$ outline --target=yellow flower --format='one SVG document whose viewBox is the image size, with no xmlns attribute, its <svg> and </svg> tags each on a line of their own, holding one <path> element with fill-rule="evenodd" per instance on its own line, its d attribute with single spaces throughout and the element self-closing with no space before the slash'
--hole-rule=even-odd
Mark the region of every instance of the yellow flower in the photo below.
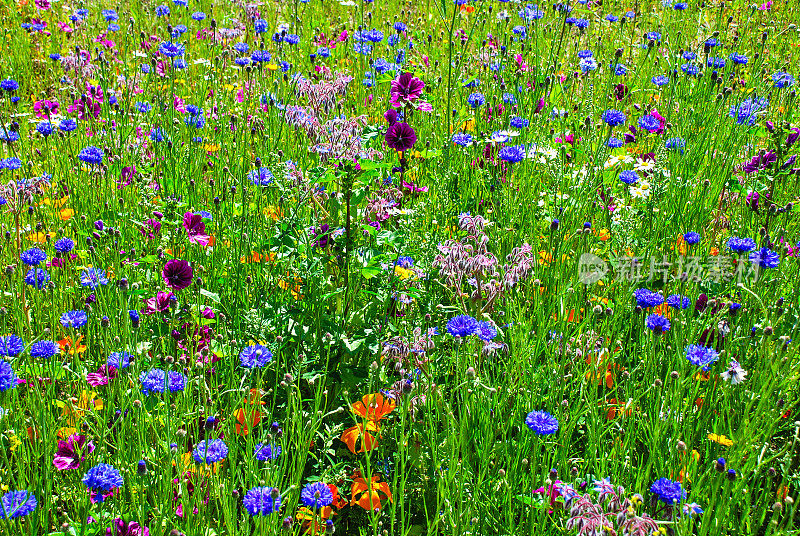
<svg viewBox="0 0 800 536">
<path fill-rule="evenodd" d="M 204 146 L 204 150 L 210 153 L 217 152 L 220 148 L 220 146 L 216 144 L 205 144 Z"/>
<path fill-rule="evenodd" d="M 408 269 L 404 268 L 400 266 L 395 266 L 395 275 L 402 280 L 405 280 L 414 277 L 414 272 Z"/>
<path fill-rule="evenodd" d="M 724 446 L 732 446 L 735 442 L 724 435 L 720 435 L 711 433 L 707 435 L 708 439 L 716 443 L 720 444 Z"/>
</svg>

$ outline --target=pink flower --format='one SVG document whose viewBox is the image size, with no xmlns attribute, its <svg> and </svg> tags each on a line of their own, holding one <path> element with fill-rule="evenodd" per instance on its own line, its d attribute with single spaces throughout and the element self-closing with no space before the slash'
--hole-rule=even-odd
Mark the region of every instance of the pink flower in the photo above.
<svg viewBox="0 0 800 536">
<path fill-rule="evenodd" d="M 183 225 L 191 243 L 207 246 L 210 240 L 210 236 L 205 231 L 205 224 L 202 220 L 202 216 L 189 212 L 185 212 L 183 220 Z"/>
<path fill-rule="evenodd" d="M 169 308 L 171 303 L 176 299 L 172 292 L 165 292 L 159 291 L 157 295 L 145 301 L 146 309 L 143 310 L 144 314 L 150 315 L 159 312 L 164 312 Z"/>
<path fill-rule="evenodd" d="M 74 434 L 68 437 L 66 441 L 58 441 L 57 451 L 54 458 L 53 462 L 58 470 L 63 470 L 78 469 L 81 463 L 86 459 L 86 455 L 91 454 L 95 448 L 92 441 L 87 441 L 87 437 L 79 434 Z"/>
<path fill-rule="evenodd" d="M 106 365 L 102 365 L 95 373 L 87 373 L 86 377 L 88 384 L 94 387 L 108 385 L 110 381 L 116 377 L 117 373 L 117 368 Z"/>
</svg>

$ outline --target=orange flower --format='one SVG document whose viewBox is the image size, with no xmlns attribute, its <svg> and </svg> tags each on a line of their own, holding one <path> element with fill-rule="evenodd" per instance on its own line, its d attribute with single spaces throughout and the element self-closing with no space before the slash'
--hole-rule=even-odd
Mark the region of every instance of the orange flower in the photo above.
<svg viewBox="0 0 800 536">
<path fill-rule="evenodd" d="M 710 255 L 713 256 L 717 256 L 719 253 L 719 249 L 715 247 L 712 247 L 710 250 Z"/>
<path fill-rule="evenodd" d="M 677 250 L 678 254 L 683 256 L 687 255 L 688 247 L 683 237 L 684 236 L 679 236 L 673 249 Z"/>
<path fill-rule="evenodd" d="M 380 475 L 373 475 L 369 483 L 360 475 L 360 471 L 354 474 L 354 481 L 351 488 L 351 505 L 357 504 L 366 510 L 371 511 L 382 508 L 382 499 L 393 502 L 392 496 L 388 484 L 380 481 Z"/>
<path fill-rule="evenodd" d="M 360 423 L 344 431 L 341 437 L 341 441 L 345 443 L 349 449 L 353 454 L 362 453 L 372 450 L 377 447 L 377 438 L 369 432 L 379 433 L 380 429 L 376 421 L 368 421 L 365 423 Z M 361 439 L 360 448 L 357 450 L 355 448 Z"/>
<path fill-rule="evenodd" d="M 619 416 L 631 416 L 633 408 L 629 407 L 625 407 L 628 405 L 626 403 L 618 401 L 619 400 L 613 398 L 606 401 L 607 409 L 607 420 L 612 420 Z"/>
<path fill-rule="evenodd" d="M 472 13 L 476 10 L 474 6 L 466 5 L 461 5 L 460 7 L 459 5 L 459 10 L 466 13 Z"/>
<path fill-rule="evenodd" d="M 64 339 L 57 341 L 57 342 L 63 352 L 73 356 L 81 354 L 85 352 L 87 348 L 83 343 L 82 345 L 83 335 L 79 335 L 74 342 L 71 337 L 67 335 Z"/>
<path fill-rule="evenodd" d="M 662 304 L 654 308 L 653 312 L 667 318 L 672 318 L 673 312 L 672 308 L 667 305 L 666 303 L 662 303 Z"/>
<path fill-rule="evenodd" d="M 380 393 L 376 393 L 363 396 L 361 401 L 356 402 L 351 406 L 351 410 L 356 414 L 371 421 L 379 421 L 394 410 L 396 406 L 395 400 L 385 397 Z"/>
<path fill-rule="evenodd" d="M 253 408 L 249 409 L 245 408 L 240 408 L 233 412 L 236 419 L 235 430 L 237 435 L 246 436 L 250 430 L 261 422 L 262 414 L 258 409 Z M 250 406 L 256 406 L 266 404 L 261 399 L 262 395 L 261 391 L 257 389 L 250 389 L 249 393 L 244 399 L 243 404 Z"/>
<path fill-rule="evenodd" d="M 610 232 L 608 229 L 604 228 L 597 231 L 594 231 L 595 236 L 596 236 L 602 241 L 606 241 L 611 238 L 610 237 Z"/>
</svg>

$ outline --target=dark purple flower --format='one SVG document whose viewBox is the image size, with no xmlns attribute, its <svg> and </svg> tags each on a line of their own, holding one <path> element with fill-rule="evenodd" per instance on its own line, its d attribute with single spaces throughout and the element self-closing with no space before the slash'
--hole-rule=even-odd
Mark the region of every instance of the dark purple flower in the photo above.
<svg viewBox="0 0 800 536">
<path fill-rule="evenodd" d="M 186 288 L 192 283 L 193 270 L 187 261 L 178 259 L 174 259 L 167 262 L 164 267 L 162 274 L 165 284 L 175 290 L 181 290 Z"/>
<path fill-rule="evenodd" d="M 387 122 L 391 125 L 397 122 L 398 115 L 397 111 L 392 108 L 390 108 L 385 112 L 384 117 Z"/>
<path fill-rule="evenodd" d="M 799 136 L 800 138 L 800 128 L 794 127 L 796 128 L 792 128 L 790 133 L 787 138 L 786 143 L 787 148 L 791 147 L 798 139 Z"/>
<path fill-rule="evenodd" d="M 391 82 L 391 98 L 390 103 L 396 107 L 402 106 L 403 102 L 412 102 L 416 100 L 421 96 L 424 84 L 420 79 L 415 77 L 410 73 L 403 73 L 396 79 Z"/>
<path fill-rule="evenodd" d="M 117 376 L 117 370 L 114 366 L 103 365 L 95 373 L 87 373 L 86 378 L 88 384 L 94 387 L 106 385 Z"/>
<path fill-rule="evenodd" d="M 412 148 L 415 144 L 417 140 L 417 136 L 413 128 L 406 123 L 395 123 L 389 127 L 385 136 L 385 139 L 387 146 L 398 151 L 404 151 Z"/>
<path fill-rule="evenodd" d="M 92 441 L 87 441 L 87 437 L 79 434 L 73 434 L 68 437 L 66 441 L 58 441 L 57 451 L 54 458 L 53 462 L 58 470 L 62 470 L 79 469 L 81 462 L 85 460 L 87 455 L 92 453 L 95 447 Z"/>
</svg>

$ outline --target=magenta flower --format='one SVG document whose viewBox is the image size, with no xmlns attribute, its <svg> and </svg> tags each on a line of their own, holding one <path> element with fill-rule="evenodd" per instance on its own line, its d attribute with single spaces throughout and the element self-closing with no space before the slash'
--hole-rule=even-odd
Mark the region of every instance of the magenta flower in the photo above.
<svg viewBox="0 0 800 536">
<path fill-rule="evenodd" d="M 202 220 L 202 216 L 198 214 L 194 214 L 190 212 L 185 212 L 183 220 L 183 225 L 189 237 L 190 242 L 204 246 L 208 245 L 210 239 L 209 235 L 205 233 L 205 224 Z"/>
<path fill-rule="evenodd" d="M 411 103 L 420 98 L 425 84 L 420 79 L 415 77 L 410 73 L 403 73 L 396 79 L 391 82 L 391 95 L 390 104 L 395 107 L 400 107 L 406 103 Z"/>
<path fill-rule="evenodd" d="M 66 441 L 58 441 L 58 447 L 53 462 L 58 470 L 63 470 L 78 469 L 83 461 L 86 459 L 86 455 L 91 454 L 95 448 L 92 441 L 87 441 L 87 437 L 79 434 L 74 434 L 68 437 Z"/>
<path fill-rule="evenodd" d="M 140 229 L 141 234 L 150 240 L 154 239 L 156 235 L 160 234 L 160 232 L 162 225 L 158 220 L 151 218 L 146 221 Z"/>
<path fill-rule="evenodd" d="M 103 365 L 95 373 L 87 373 L 86 377 L 88 384 L 94 387 L 108 385 L 110 381 L 116 377 L 117 373 L 117 369 L 113 366 Z"/>
<path fill-rule="evenodd" d="M 186 260 L 173 259 L 166 263 L 162 272 L 163 279 L 166 285 L 175 290 L 181 290 L 186 288 L 192 283 L 193 270 Z"/>
<path fill-rule="evenodd" d="M 390 126 L 385 136 L 385 140 L 388 147 L 400 151 L 404 151 L 412 148 L 415 144 L 417 140 L 417 136 L 413 128 L 406 123 L 401 123 L 397 122 Z"/>
<path fill-rule="evenodd" d="M 171 292 L 165 292 L 159 291 L 155 297 L 145 300 L 146 309 L 142 311 L 145 314 L 150 315 L 158 312 L 159 313 L 163 312 L 169 309 L 170 305 L 175 298 L 174 294 Z"/>
<path fill-rule="evenodd" d="M 150 532 L 147 527 L 143 527 L 138 523 L 134 521 L 126 522 L 119 518 L 113 520 L 111 527 L 106 528 L 106 536 L 149 536 Z"/>
</svg>

